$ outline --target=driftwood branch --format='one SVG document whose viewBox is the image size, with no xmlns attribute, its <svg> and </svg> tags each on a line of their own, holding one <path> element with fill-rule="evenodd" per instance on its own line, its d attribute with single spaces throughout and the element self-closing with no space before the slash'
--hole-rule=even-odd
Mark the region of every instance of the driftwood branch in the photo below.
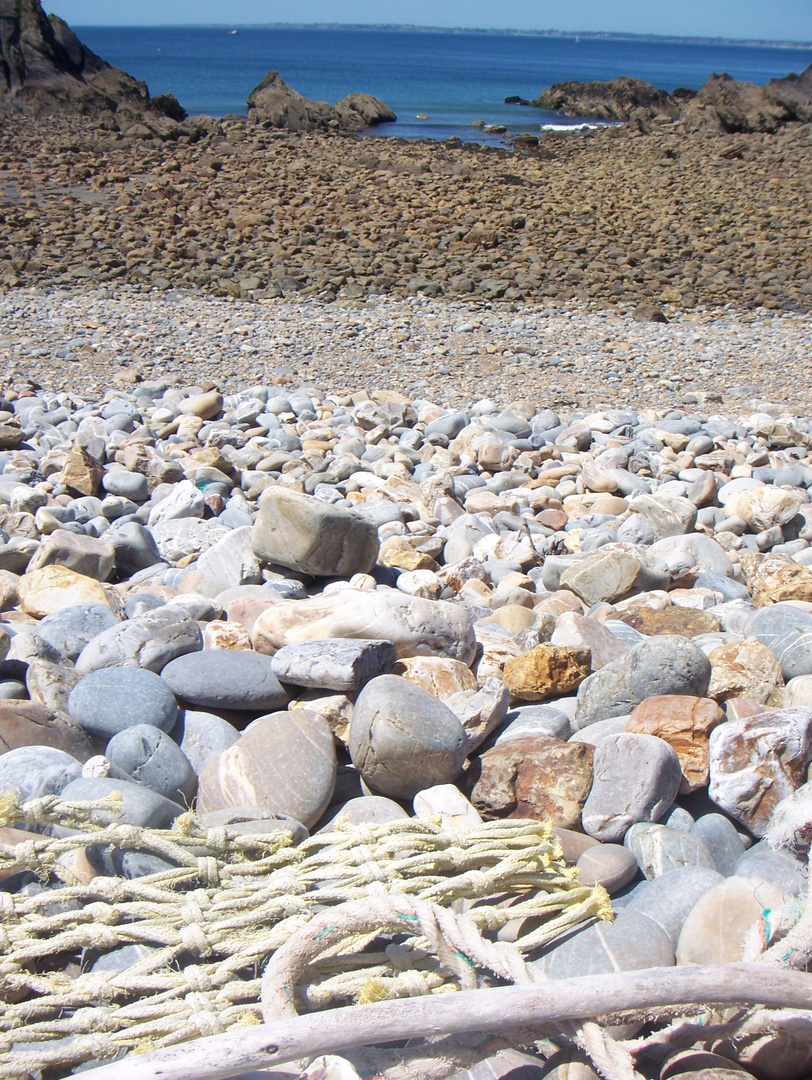
<svg viewBox="0 0 812 1080">
<path fill-rule="evenodd" d="M 765 965 L 736 964 L 677 968 L 659 968 L 501 988 L 475 990 L 350 1007 L 300 1016 L 242 1030 L 235 1030 L 149 1054 L 132 1056 L 88 1073 L 92 1080 L 224 1080 L 247 1070 L 273 1067 L 296 1060 L 404 1039 L 437 1037 L 475 1032 L 496 1034 L 508 1027 L 536 1028 L 573 1020 L 582 1021 L 626 1011 L 683 1005 L 755 1005 L 812 1010 L 812 976 L 803 973 L 772 969 Z"/>
</svg>

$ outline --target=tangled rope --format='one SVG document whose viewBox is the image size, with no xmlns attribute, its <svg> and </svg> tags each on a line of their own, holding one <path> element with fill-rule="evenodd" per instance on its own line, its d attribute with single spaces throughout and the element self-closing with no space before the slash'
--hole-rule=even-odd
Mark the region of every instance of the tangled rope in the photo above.
<svg viewBox="0 0 812 1080">
<path fill-rule="evenodd" d="M 305 1010 L 352 1002 L 376 1001 L 528 979 L 522 956 L 590 919 L 611 917 L 611 905 L 603 889 L 581 887 L 546 825 L 529 821 L 492 821 L 462 834 L 415 818 L 367 828 L 340 824 L 294 848 L 288 834 L 246 835 L 227 829 L 205 830 L 188 814 L 170 832 L 141 829 L 116 823 L 114 803 L 79 804 L 48 797 L 22 805 L 9 798 L 0 806 L 0 826 L 67 826 L 73 834 L 55 837 L 32 833 L 22 844 L 0 845 L 0 874 L 33 872 L 47 888 L 0 894 L 0 1079 L 106 1059 L 124 1051 L 157 1049 L 261 1023 L 272 1002 L 295 1001 Z M 97 876 L 86 882 L 76 871 L 76 854 L 93 854 L 93 849 L 136 850 L 157 854 L 174 868 L 134 880 Z M 352 915 L 353 901 L 368 917 L 322 933 L 301 972 L 284 946 L 341 906 Z M 87 958 L 128 945 L 145 946 L 142 959 L 121 971 L 87 971 Z M 521 929 L 514 946 L 486 940 L 514 920 Z M 260 972 L 269 959 L 279 956 L 280 989 L 266 972 L 262 1007 Z M 396 896 L 399 916 L 374 922 L 391 904 Z M 462 902 L 469 908 L 464 918 L 447 909 Z"/>
</svg>

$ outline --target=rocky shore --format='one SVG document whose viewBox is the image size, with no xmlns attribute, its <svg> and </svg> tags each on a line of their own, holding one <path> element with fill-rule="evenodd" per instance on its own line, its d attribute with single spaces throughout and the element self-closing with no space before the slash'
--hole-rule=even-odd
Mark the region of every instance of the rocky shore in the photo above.
<svg viewBox="0 0 812 1080">
<path fill-rule="evenodd" d="M 464 408 L 434 403 L 437 381 L 404 395 L 379 376 L 363 391 L 329 391 L 291 374 L 273 383 L 255 368 L 228 389 L 157 374 L 100 393 L 84 390 L 83 363 L 68 390 L 39 390 L 23 377 L 7 387 L 0 403 L 0 788 L 26 800 L 55 794 L 70 802 L 119 794 L 122 821 L 165 829 L 193 803 L 204 822 L 240 832 L 283 828 L 299 843 L 337 817 L 368 826 L 416 815 L 462 830 L 502 817 L 549 821 L 583 885 L 602 885 L 614 899 L 614 923 L 591 926 L 528 955 L 540 978 L 757 959 L 793 928 L 806 897 L 812 751 L 812 516 L 812 421 L 786 406 L 755 399 L 727 417 L 703 406 L 642 410 L 619 392 L 614 403 L 581 412 L 550 408 L 550 393 L 498 402 L 471 396 Z M 809 1073 L 809 1046 L 757 1011 L 747 1040 L 694 1039 L 766 1080 L 800 1080 Z M 172 861 L 147 852 L 114 865 L 91 851 L 70 870 L 85 882 L 112 874 L 130 879 L 171 870 Z M 94 300 L 98 312 L 128 314 L 142 336 L 144 299 Z M 33 898 L 48 883 L 27 872 L 6 878 L 5 891 Z M 150 953 L 105 953 L 103 969 L 115 973 Z M 27 834 L 0 830 L 7 857 Z M 429 304 L 411 313 L 418 326 L 439 313 Z M 20 324 L 34 332 L 31 309 L 19 304 Z M 666 1077 L 661 1055 L 646 1073 Z"/>
</svg>

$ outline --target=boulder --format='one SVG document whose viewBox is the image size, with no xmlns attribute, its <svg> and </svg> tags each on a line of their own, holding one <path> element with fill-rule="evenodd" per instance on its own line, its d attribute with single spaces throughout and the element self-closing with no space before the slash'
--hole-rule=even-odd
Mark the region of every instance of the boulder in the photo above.
<svg viewBox="0 0 812 1080">
<path fill-rule="evenodd" d="M 317 577 L 350 577 L 357 573 L 365 574 L 371 570 L 378 555 L 379 546 L 377 530 L 373 524 L 358 514 L 321 501 L 313 497 L 281 487 L 270 487 L 264 491 L 259 501 L 259 515 L 251 536 L 251 549 L 259 559 Z"/>
</svg>

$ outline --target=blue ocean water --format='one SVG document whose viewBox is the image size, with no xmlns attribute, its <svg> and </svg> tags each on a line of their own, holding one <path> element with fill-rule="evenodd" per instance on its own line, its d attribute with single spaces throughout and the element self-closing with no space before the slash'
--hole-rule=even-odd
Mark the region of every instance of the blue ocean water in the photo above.
<svg viewBox="0 0 812 1080">
<path fill-rule="evenodd" d="M 738 79 L 759 83 L 803 69 L 812 61 L 812 49 L 647 39 L 552 37 L 513 34 L 361 28 L 240 27 L 236 34 L 227 27 L 76 27 L 82 40 L 101 57 L 148 83 L 151 94 L 173 92 L 190 114 L 203 113 L 218 116 L 246 111 L 246 97 L 270 69 L 277 69 L 288 83 L 305 96 L 332 103 L 357 89 L 380 97 L 398 114 L 398 122 L 376 130 L 408 138 L 480 137 L 470 126 L 475 120 L 507 125 L 511 131 L 538 131 L 541 124 L 565 125 L 566 121 L 554 114 L 503 103 L 506 96 L 536 97 L 542 89 L 560 80 L 612 79 L 624 75 L 637 77 L 670 91 L 681 85 L 697 89 L 711 73 L 724 71 Z M 429 120 L 416 120 L 417 113 L 428 115 Z"/>
</svg>

